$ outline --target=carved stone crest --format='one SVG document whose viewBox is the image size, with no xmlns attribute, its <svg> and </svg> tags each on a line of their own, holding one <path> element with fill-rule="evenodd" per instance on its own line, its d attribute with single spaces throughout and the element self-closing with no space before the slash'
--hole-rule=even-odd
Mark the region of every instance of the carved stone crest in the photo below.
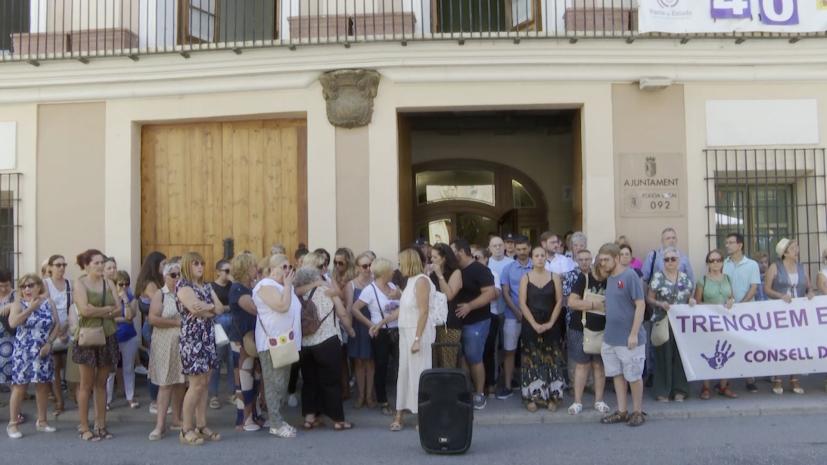
<svg viewBox="0 0 827 465">
<path fill-rule="evenodd" d="M 326 101 L 326 111 L 329 122 L 335 126 L 345 128 L 353 128 L 365 126 L 371 122 L 373 110 L 373 101 L 376 96 L 380 78 L 380 74 L 372 70 L 356 69 L 354 70 L 338 70 L 327 72 L 321 75 L 319 79 L 323 89 L 323 95 Z"/>
</svg>

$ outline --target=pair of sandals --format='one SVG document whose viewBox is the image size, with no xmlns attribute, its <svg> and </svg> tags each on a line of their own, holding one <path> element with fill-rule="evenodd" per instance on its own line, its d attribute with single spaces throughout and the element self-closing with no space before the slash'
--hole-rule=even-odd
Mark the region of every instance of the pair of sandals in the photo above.
<svg viewBox="0 0 827 465">
<path fill-rule="evenodd" d="M 549 399 L 546 403 L 546 408 L 551 412 L 556 412 L 558 405 L 558 401 L 554 399 Z M 534 401 L 529 401 L 526 405 L 527 410 L 532 413 L 533 413 L 539 410 L 538 403 Z"/>
<path fill-rule="evenodd" d="M 784 390 L 782 380 L 778 379 L 772 379 L 772 390 L 774 394 L 779 395 L 783 394 Z M 802 388 L 798 379 L 790 379 L 790 388 L 795 394 L 802 395 L 805 393 L 804 389 Z"/>
<path fill-rule="evenodd" d="M 79 438 L 84 441 L 91 442 L 97 442 L 106 439 L 106 440 L 111 439 L 114 437 L 105 427 L 100 428 L 95 426 L 94 430 L 89 430 L 79 431 Z"/>
<path fill-rule="evenodd" d="M 303 424 L 303 429 L 307 431 L 318 428 L 324 427 L 326 425 L 319 419 L 317 418 L 312 421 L 305 420 Z M 352 429 L 355 426 L 351 423 L 346 421 L 342 421 L 340 422 L 334 422 L 333 427 L 334 431 L 344 431 Z"/>
<path fill-rule="evenodd" d="M 202 445 L 205 441 L 215 442 L 221 440 L 221 435 L 218 433 L 213 431 L 207 427 L 201 427 L 186 432 L 182 429 L 179 434 L 179 443 L 187 445 Z"/>
<path fill-rule="evenodd" d="M 714 388 L 718 395 L 726 397 L 730 399 L 734 399 L 738 398 L 738 395 L 732 391 L 728 384 L 727 386 L 716 385 Z M 711 397 L 711 389 L 705 386 L 702 389 L 699 397 L 703 400 L 709 400 Z"/>
</svg>

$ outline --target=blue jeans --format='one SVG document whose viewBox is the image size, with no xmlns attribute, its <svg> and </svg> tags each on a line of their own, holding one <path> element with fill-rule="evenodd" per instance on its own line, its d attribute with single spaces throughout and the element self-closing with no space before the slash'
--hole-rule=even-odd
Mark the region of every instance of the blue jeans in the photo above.
<svg viewBox="0 0 827 465">
<path fill-rule="evenodd" d="M 219 367 L 212 371 L 208 388 L 210 397 L 218 396 L 220 390 L 221 362 L 225 362 L 227 366 L 228 376 L 228 388 L 230 392 L 234 392 L 236 388 L 234 376 L 234 371 L 237 356 L 234 357 L 233 352 L 230 348 L 231 344 L 227 344 L 222 347 L 217 348 L 217 354 L 219 362 Z M 221 325 L 228 335 L 233 328 L 232 317 L 228 312 L 218 316 L 215 321 Z"/>
<path fill-rule="evenodd" d="M 491 318 L 486 318 L 485 320 L 475 323 L 463 326 L 462 331 L 462 345 L 463 353 L 468 364 L 471 365 L 482 363 L 484 354 L 485 346 L 491 323 Z"/>
</svg>

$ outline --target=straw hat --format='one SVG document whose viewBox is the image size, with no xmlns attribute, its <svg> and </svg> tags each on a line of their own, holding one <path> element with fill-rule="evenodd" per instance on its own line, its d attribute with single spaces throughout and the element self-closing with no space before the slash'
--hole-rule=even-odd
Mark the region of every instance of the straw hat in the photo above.
<svg viewBox="0 0 827 465">
<path fill-rule="evenodd" d="M 249 357 L 255 358 L 259 357 L 256 348 L 256 343 L 254 333 L 253 331 L 248 331 L 243 337 L 243 348 Z"/>
<path fill-rule="evenodd" d="M 775 250 L 778 258 L 781 259 L 789 246 L 791 242 L 790 239 L 786 238 L 782 238 L 777 244 Z"/>
</svg>

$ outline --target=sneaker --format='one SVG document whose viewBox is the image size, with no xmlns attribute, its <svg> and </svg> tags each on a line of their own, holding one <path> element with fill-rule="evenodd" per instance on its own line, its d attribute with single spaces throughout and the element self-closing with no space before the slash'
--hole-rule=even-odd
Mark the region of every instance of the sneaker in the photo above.
<svg viewBox="0 0 827 465">
<path fill-rule="evenodd" d="M 269 430 L 269 433 L 280 438 L 292 438 L 296 437 L 296 429 L 287 423 L 283 423 L 279 428 L 275 428 L 271 427 Z"/>
<path fill-rule="evenodd" d="M 486 401 L 486 397 L 484 395 L 475 393 L 473 396 L 473 405 L 474 409 L 479 410 L 480 410 L 484 409 L 487 403 Z"/>
<path fill-rule="evenodd" d="M 594 409 L 600 413 L 603 414 L 608 414 L 611 410 L 609 406 L 609 405 L 602 401 L 601 401 L 594 403 Z"/>
<path fill-rule="evenodd" d="M 758 392 L 758 388 L 757 384 L 753 381 L 754 382 L 747 382 L 745 387 L 748 392 L 752 393 L 756 393 Z"/>
<path fill-rule="evenodd" d="M 287 401 L 287 405 L 292 408 L 294 408 L 298 406 L 298 400 L 296 395 L 294 394 L 290 394 Z"/>
<path fill-rule="evenodd" d="M 581 413 L 583 408 L 582 403 L 578 403 L 574 402 L 568 409 L 568 414 L 571 415 L 577 415 Z"/>
<path fill-rule="evenodd" d="M 148 374 L 148 372 L 147 368 L 142 365 L 137 365 L 139 366 L 135 367 L 134 372 L 135 374 L 144 376 Z"/>
<path fill-rule="evenodd" d="M 157 405 L 155 402 L 151 402 L 153 403 L 150 403 L 148 410 L 151 415 L 157 415 Z"/>
<path fill-rule="evenodd" d="M 252 417 L 248 417 L 243 426 L 243 430 L 247 432 L 252 432 L 259 431 L 261 428 L 253 419 Z"/>
<path fill-rule="evenodd" d="M 213 396 L 213 397 L 209 399 L 209 407 L 212 409 L 220 409 L 221 407 L 221 403 L 218 397 L 217 396 Z"/>
<path fill-rule="evenodd" d="M 504 400 L 509 398 L 513 396 L 513 391 L 510 390 L 506 388 L 501 388 L 501 389 L 497 391 L 496 396 L 497 399 Z"/>
</svg>

